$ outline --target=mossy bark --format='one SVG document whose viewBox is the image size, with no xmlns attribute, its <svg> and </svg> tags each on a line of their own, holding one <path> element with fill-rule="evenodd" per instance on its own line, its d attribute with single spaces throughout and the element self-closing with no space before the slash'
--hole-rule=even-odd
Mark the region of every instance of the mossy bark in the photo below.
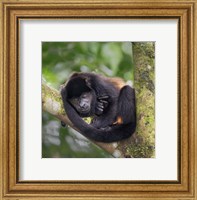
<svg viewBox="0 0 197 200">
<path fill-rule="evenodd" d="M 137 42 L 132 44 L 133 46 L 133 53 L 135 69 L 135 86 L 136 96 L 137 118 L 137 125 L 136 132 L 133 136 L 131 145 L 129 145 L 127 150 L 129 154 L 133 157 L 147 158 L 155 156 L 155 42 Z"/>
</svg>

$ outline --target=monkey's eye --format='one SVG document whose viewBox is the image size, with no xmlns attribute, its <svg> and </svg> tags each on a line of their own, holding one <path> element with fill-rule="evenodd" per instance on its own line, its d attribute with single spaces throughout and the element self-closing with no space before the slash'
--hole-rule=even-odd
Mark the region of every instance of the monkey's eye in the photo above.
<svg viewBox="0 0 197 200">
<path fill-rule="evenodd" d="M 82 98 L 86 98 L 87 96 L 88 95 L 84 94 L 83 93 Z"/>
<path fill-rule="evenodd" d="M 74 98 L 70 99 L 70 102 L 75 105 L 77 104 L 79 100 L 77 99 L 79 98 Z"/>
</svg>

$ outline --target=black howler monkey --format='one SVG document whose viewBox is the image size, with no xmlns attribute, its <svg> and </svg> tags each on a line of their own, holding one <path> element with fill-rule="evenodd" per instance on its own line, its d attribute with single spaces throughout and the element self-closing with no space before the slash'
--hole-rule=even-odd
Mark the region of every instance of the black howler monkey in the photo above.
<svg viewBox="0 0 197 200">
<path fill-rule="evenodd" d="M 93 140 L 101 142 L 112 142 L 121 140 L 130 137 L 135 130 L 136 124 L 136 116 L 135 95 L 135 91 L 130 86 L 126 85 L 122 79 L 118 78 L 110 78 L 102 76 L 97 74 L 91 73 L 74 73 L 69 79 L 64 87 L 62 88 L 61 93 L 64 106 L 67 115 L 76 128 L 85 136 Z M 90 117 L 91 115 L 93 118 L 91 124 L 87 124 L 81 117 Z"/>
</svg>

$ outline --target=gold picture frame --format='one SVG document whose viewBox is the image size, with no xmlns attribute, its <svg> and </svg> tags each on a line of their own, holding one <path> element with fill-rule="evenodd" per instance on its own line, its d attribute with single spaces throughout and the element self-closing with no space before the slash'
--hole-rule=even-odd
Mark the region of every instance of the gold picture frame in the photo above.
<svg viewBox="0 0 197 200">
<path fill-rule="evenodd" d="M 59 0 L 55 1 L 51 0 L 2 0 L 0 4 L 1 8 L 1 15 L 0 44 L 1 48 L 0 57 L 0 68 L 1 72 L 0 87 L 0 117 L 1 121 L 0 148 L 0 199 L 69 199 L 156 199 L 197 199 L 197 163 L 195 159 L 197 156 L 197 143 L 196 122 L 197 104 L 196 100 L 197 88 L 196 38 L 197 33 L 196 28 L 197 4 L 196 0 L 124 0 L 120 1 L 104 0 L 97 0 L 93 1 L 89 0 Z M 178 38 L 179 48 L 178 52 L 179 56 L 179 75 L 178 79 L 179 87 L 178 92 L 179 106 L 178 111 L 179 125 L 178 142 L 179 146 L 178 157 L 178 181 L 19 181 L 19 133 L 20 129 L 19 124 L 19 97 L 20 93 L 19 88 L 19 23 L 21 19 L 49 19 L 67 18 L 77 19 L 84 18 L 98 18 L 145 19 L 178 19 L 179 27 Z"/>
</svg>

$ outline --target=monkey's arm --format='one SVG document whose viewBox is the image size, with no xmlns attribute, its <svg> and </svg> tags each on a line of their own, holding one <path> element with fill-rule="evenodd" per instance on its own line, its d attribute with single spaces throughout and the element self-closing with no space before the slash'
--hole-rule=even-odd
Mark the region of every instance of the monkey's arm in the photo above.
<svg viewBox="0 0 197 200">
<path fill-rule="evenodd" d="M 121 89 L 118 100 L 118 104 L 117 119 L 117 124 L 121 124 L 136 123 L 136 113 L 135 96 L 135 90 L 129 86 L 127 85 Z"/>
<path fill-rule="evenodd" d="M 93 74 L 91 77 L 86 77 L 85 80 L 87 86 L 93 90 L 94 90 L 94 91 L 96 95 L 96 99 L 95 114 L 98 115 L 98 116 L 103 114 L 104 110 L 108 107 L 110 100 L 109 94 L 108 96 L 107 94 L 105 86 L 104 88 L 102 83 L 96 76 L 95 78 Z"/>
</svg>

